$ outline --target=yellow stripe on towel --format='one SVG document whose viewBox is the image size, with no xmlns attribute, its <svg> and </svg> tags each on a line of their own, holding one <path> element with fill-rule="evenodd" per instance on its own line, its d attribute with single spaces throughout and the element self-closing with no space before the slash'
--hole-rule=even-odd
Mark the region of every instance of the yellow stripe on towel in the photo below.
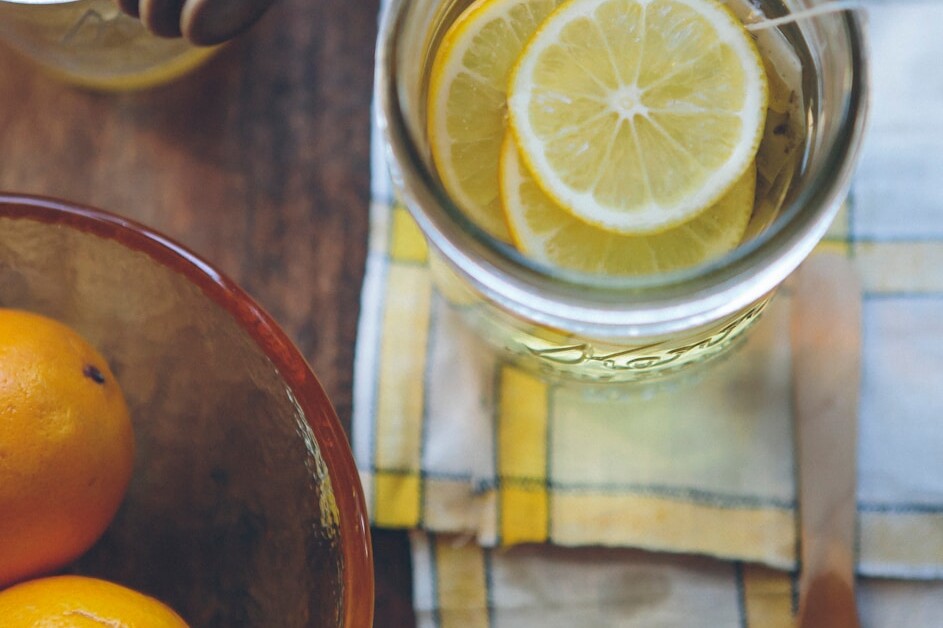
<svg viewBox="0 0 943 628">
<path fill-rule="evenodd" d="M 455 537 L 436 538 L 434 547 L 438 603 L 440 617 L 439 628 L 488 628 L 489 624 L 487 596 L 485 553 L 471 540 L 461 543 L 456 541 Z"/>
<path fill-rule="evenodd" d="M 861 276 L 864 289 L 868 292 L 882 294 L 908 293 L 925 294 L 939 294 L 943 289 L 943 272 L 931 272 L 931 269 L 943 268 L 943 243 L 938 241 L 912 242 L 863 242 L 855 245 L 855 259 Z"/>
<path fill-rule="evenodd" d="M 512 545 L 518 543 L 547 541 L 548 535 L 547 453 L 548 391 L 547 384 L 513 367 L 504 366 L 501 373 L 497 422 L 498 436 L 498 468 L 500 499 L 500 530 L 502 544 Z"/>
<path fill-rule="evenodd" d="M 880 565 L 890 563 L 904 568 L 911 574 L 937 575 L 939 571 L 938 565 L 943 564 L 943 520 L 939 514 L 922 512 L 895 512 L 864 512 L 859 515 L 861 546 L 860 562 L 864 564 Z M 911 543 L 901 543 L 899 539 L 912 539 Z"/>
<path fill-rule="evenodd" d="M 554 494 L 551 517 L 553 521 L 553 542 L 565 545 L 576 545 L 594 542 L 605 545 L 639 546 L 653 549 L 698 553 L 761 562 L 785 568 L 792 567 L 795 544 L 795 518 L 792 510 L 767 507 L 741 509 L 677 500 L 659 495 L 637 494 L 609 494 L 585 490 L 577 492 L 558 492 Z"/>
<path fill-rule="evenodd" d="M 377 525 L 393 527 L 414 527 L 421 519 L 421 502 L 419 477 L 424 406 L 425 374 L 432 289 L 430 276 L 427 267 L 392 263 L 388 270 L 388 284 L 385 296 L 386 304 L 381 331 L 381 362 L 379 366 L 375 437 L 374 467 L 376 471 L 374 520 Z"/>
<path fill-rule="evenodd" d="M 392 219 L 392 230 L 390 248 L 390 256 L 395 261 L 399 261 L 419 263 L 426 263 L 428 255 L 428 248 L 426 240 L 418 226 L 405 208 L 398 205 L 393 208 Z"/>
<path fill-rule="evenodd" d="M 377 495 L 381 497 L 376 505 L 376 509 L 374 518 L 377 525 L 400 528 L 405 527 L 412 527 L 418 524 L 421 507 L 420 477 L 418 473 L 399 473 L 379 471 L 375 474 L 373 481 Z"/>
<path fill-rule="evenodd" d="M 792 581 L 789 574 L 757 565 L 744 565 L 743 572 L 744 600 L 746 615 L 746 625 L 752 628 L 791 628 L 795 625 L 792 613 L 793 603 Z"/>
</svg>

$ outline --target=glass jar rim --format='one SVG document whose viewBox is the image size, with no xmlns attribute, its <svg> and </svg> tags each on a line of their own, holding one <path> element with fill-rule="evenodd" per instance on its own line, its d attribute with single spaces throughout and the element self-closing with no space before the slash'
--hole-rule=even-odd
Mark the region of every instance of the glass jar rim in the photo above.
<svg viewBox="0 0 943 628">
<path fill-rule="evenodd" d="M 809 183 L 782 208 L 770 226 L 729 253 L 687 269 L 637 277 L 611 277 L 559 270 L 526 258 L 513 247 L 495 239 L 469 220 L 449 197 L 421 155 L 405 117 L 395 76 L 400 43 L 397 37 L 410 0 L 390 0 L 381 18 L 380 33 L 376 51 L 375 114 L 386 144 L 386 155 L 396 189 L 434 248 L 441 252 L 477 289 L 496 302 L 539 323 L 603 337 L 675 332 L 695 325 L 711 323 L 732 314 L 765 296 L 793 271 L 824 236 L 848 190 L 866 124 L 868 101 L 868 75 L 865 33 L 861 16 L 855 11 L 844 11 L 833 16 L 841 20 L 849 43 L 851 81 L 843 90 L 844 99 L 839 114 L 841 121 L 818 169 L 810 175 Z"/>
</svg>

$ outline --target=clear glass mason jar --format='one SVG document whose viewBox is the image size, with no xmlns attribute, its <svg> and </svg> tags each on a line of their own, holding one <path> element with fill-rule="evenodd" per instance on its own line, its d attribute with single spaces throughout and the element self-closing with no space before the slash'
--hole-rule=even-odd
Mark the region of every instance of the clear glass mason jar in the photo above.
<svg viewBox="0 0 943 628">
<path fill-rule="evenodd" d="M 150 34 L 139 21 L 127 16 L 119 10 L 114 0 L 0 0 L 0 41 L 34 61 L 47 71 L 67 81 L 94 89 L 113 90 L 128 90 L 146 88 L 175 79 L 201 64 L 216 49 L 195 47 L 180 39 L 163 39 Z"/>
<path fill-rule="evenodd" d="M 661 378 L 709 361 L 732 347 L 757 318 L 776 289 L 822 239 L 846 196 L 865 127 L 868 76 L 862 16 L 852 12 L 838 12 L 795 21 L 786 35 L 802 52 L 802 97 L 800 121 L 805 135 L 801 158 L 774 211 L 762 217 L 755 211 L 748 238 L 732 252 L 689 269 L 639 277 L 609 277 L 564 271 L 536 263 L 471 223 L 445 192 L 432 166 L 425 118 L 429 71 L 439 39 L 469 2 L 465 0 L 390 0 L 381 18 L 376 67 L 376 109 L 394 185 L 430 244 L 433 274 L 440 290 L 485 340 L 506 351 L 518 363 L 552 376 L 596 382 L 626 382 Z M 789 0 L 786 5 L 763 7 L 769 17 L 822 4 L 819 0 Z"/>
</svg>

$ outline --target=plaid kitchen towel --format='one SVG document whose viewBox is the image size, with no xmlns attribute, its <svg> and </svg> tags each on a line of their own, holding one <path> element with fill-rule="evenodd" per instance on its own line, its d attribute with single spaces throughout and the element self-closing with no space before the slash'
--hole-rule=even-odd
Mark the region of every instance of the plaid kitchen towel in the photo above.
<svg viewBox="0 0 943 628">
<path fill-rule="evenodd" d="M 419 628 L 520 628 L 524 627 L 549 628 L 636 626 L 792 628 L 797 601 L 795 580 L 790 574 L 754 564 L 674 554 L 644 552 L 626 548 L 563 548 L 546 545 L 523 545 L 512 548 L 484 548 L 462 537 L 412 532 L 416 616 Z M 869 628 L 938 627 L 943 619 L 943 580 L 859 579 L 858 603 L 863 625 Z"/>
<path fill-rule="evenodd" d="M 788 285 L 775 297 L 740 350 L 688 386 L 613 398 L 603 392 L 547 383 L 505 362 L 475 338 L 431 280 L 437 266 L 415 224 L 393 196 L 375 133 L 370 243 L 356 356 L 353 444 L 374 525 L 414 530 L 417 610 L 433 619 L 454 609 L 443 595 L 468 566 L 445 572 L 432 568 L 441 547 L 459 547 L 471 566 L 484 561 L 488 595 L 466 601 L 470 609 L 484 609 L 498 626 L 504 609 L 539 607 L 555 585 L 537 574 L 545 566 L 562 579 L 581 582 L 598 562 L 616 572 L 640 573 L 671 590 L 658 613 L 682 603 L 675 596 L 691 594 L 692 610 L 714 589 L 695 586 L 717 574 L 745 609 L 759 586 L 771 611 L 793 608 L 791 576 L 797 557 L 788 327 L 790 300 Z M 852 256 L 864 281 L 863 359 L 859 446 L 859 570 L 863 575 L 929 580 L 943 576 L 943 367 L 943 184 L 943 70 L 937 60 L 943 57 L 943 5 L 877 6 L 871 16 L 872 120 L 849 206 L 833 227 L 827 242 Z M 893 609 L 938 592 L 935 582 L 909 588 L 889 583 L 865 585 L 873 617 L 900 618 Z M 623 599 L 591 596 L 584 603 L 616 612 Z M 688 555 L 684 558 L 639 553 L 637 549 Z"/>
</svg>

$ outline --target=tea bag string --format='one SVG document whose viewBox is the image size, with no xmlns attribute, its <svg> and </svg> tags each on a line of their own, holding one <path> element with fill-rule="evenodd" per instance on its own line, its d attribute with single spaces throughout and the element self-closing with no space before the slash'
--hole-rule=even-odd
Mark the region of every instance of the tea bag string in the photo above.
<svg viewBox="0 0 943 628">
<path fill-rule="evenodd" d="M 866 0 L 834 0 L 814 7 L 796 11 L 784 16 L 773 18 L 766 18 L 762 15 L 759 21 L 745 23 L 745 28 L 749 31 L 753 32 L 770 28 L 774 28 L 801 20 L 814 18 L 819 16 L 843 11 L 862 10 L 869 4 Z"/>
</svg>

